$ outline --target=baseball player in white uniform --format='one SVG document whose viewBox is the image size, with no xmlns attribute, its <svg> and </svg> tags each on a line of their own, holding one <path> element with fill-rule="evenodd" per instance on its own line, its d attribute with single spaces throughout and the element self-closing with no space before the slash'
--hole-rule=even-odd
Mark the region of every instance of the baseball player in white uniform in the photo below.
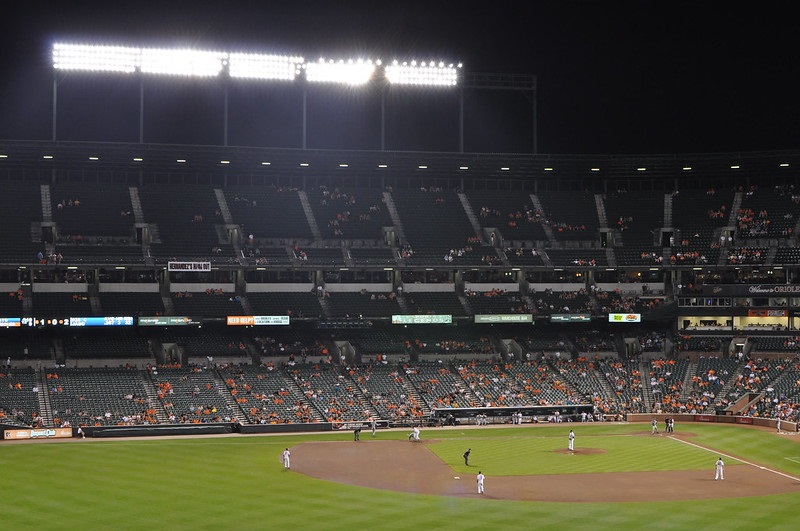
<svg viewBox="0 0 800 531">
<path fill-rule="evenodd" d="M 719 457 L 716 463 L 716 469 L 715 480 L 724 480 L 724 463 L 721 457 Z"/>
<path fill-rule="evenodd" d="M 480 471 L 479 471 L 476 477 L 477 483 L 477 493 L 480 494 L 484 494 L 484 487 L 485 475 Z"/>
<path fill-rule="evenodd" d="M 287 448 L 283 451 L 282 456 L 282 458 L 285 470 L 290 468 L 290 452 L 288 448 Z"/>
<path fill-rule="evenodd" d="M 569 451 L 574 451 L 574 443 L 575 435 L 573 430 L 570 430 L 568 437 L 568 447 Z"/>
</svg>

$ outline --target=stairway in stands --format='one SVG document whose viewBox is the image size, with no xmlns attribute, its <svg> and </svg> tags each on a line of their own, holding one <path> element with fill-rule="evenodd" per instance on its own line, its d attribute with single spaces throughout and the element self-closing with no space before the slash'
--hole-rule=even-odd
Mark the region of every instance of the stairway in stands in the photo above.
<svg viewBox="0 0 800 531">
<path fill-rule="evenodd" d="M 155 410 L 159 423 L 169 423 L 168 417 L 161 401 L 158 397 L 158 393 L 150 375 L 149 370 L 145 369 L 140 369 L 141 380 L 147 396 L 148 408 Z"/>
<path fill-rule="evenodd" d="M 37 396 L 39 407 L 39 415 L 43 420 L 45 427 L 55 427 L 53 415 L 50 399 L 48 383 L 45 370 L 37 369 L 36 379 L 39 390 Z"/>
<path fill-rule="evenodd" d="M 220 396 L 224 399 L 233 418 L 240 424 L 247 424 L 249 421 L 247 416 L 228 389 L 222 377 L 216 369 L 212 371 L 215 386 Z"/>
<path fill-rule="evenodd" d="M 649 412 L 653 411 L 653 407 L 655 401 L 651 384 L 650 383 L 650 366 L 648 362 L 644 361 L 640 361 L 638 368 L 640 373 L 640 378 L 643 400 L 647 411 Z"/>
<path fill-rule="evenodd" d="M 693 379 L 696 375 L 698 364 L 696 361 L 690 361 L 690 362 L 687 368 L 683 383 L 682 390 L 680 397 L 681 402 L 685 402 L 687 398 L 691 395 L 692 389 L 692 383 Z"/>
</svg>

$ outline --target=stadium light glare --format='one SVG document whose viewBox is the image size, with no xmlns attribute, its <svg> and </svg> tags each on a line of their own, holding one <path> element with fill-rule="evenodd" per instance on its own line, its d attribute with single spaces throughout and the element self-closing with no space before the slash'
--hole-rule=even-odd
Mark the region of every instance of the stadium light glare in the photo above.
<svg viewBox="0 0 800 531">
<path fill-rule="evenodd" d="M 376 70 L 376 65 L 373 61 L 361 59 L 355 60 L 351 59 L 347 61 L 341 60 L 337 61 L 321 59 L 319 61 L 305 64 L 306 76 L 307 81 L 313 83 L 336 83 L 354 86 L 364 85 L 371 80 Z"/>
<path fill-rule="evenodd" d="M 239 53 L 230 53 L 228 63 L 228 71 L 231 78 L 269 80 L 293 81 L 297 77 L 304 62 L 304 58 L 297 56 L 274 55 Z"/>
<path fill-rule="evenodd" d="M 92 45 L 60 43 L 54 43 L 52 50 L 53 67 L 58 70 L 90 71 L 99 72 L 133 73 L 138 65 L 140 50 L 137 48 L 118 46 Z"/>
<path fill-rule="evenodd" d="M 143 74 L 161 74 L 194 77 L 214 77 L 219 75 L 223 68 L 223 63 L 227 58 L 227 53 L 212 51 L 202 51 L 190 49 L 157 49 L 146 48 L 141 51 L 140 69 Z"/>
<path fill-rule="evenodd" d="M 385 67 L 384 72 L 386 78 L 391 84 L 400 85 L 428 86 L 439 87 L 452 87 L 457 85 L 458 81 L 460 65 L 446 64 L 442 62 L 431 61 L 427 63 L 414 61 L 400 63 L 396 60 Z"/>
</svg>

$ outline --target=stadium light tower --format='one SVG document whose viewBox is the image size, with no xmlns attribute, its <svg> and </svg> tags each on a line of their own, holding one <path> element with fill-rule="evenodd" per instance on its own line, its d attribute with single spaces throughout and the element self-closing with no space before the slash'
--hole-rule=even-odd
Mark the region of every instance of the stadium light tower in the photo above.
<svg viewBox="0 0 800 531">
<path fill-rule="evenodd" d="M 52 141 L 57 140 L 58 71 L 71 71 L 105 73 L 134 74 L 139 63 L 140 49 L 131 47 L 78 44 L 54 43 L 52 50 L 52 58 L 54 71 L 53 84 L 52 131 Z"/>
<path fill-rule="evenodd" d="M 230 53 L 228 57 L 228 73 L 230 78 L 241 79 L 264 80 L 294 81 L 300 73 L 305 58 L 298 56 L 275 55 L 242 53 Z"/>
<path fill-rule="evenodd" d="M 451 89 L 459 85 L 459 74 L 462 64 L 447 64 L 441 61 L 419 62 L 415 60 L 405 61 L 394 60 L 391 64 L 386 65 L 383 70 L 386 86 L 392 85 L 416 88 Z M 386 93 L 384 89 L 381 93 L 381 150 L 385 150 L 385 97 Z M 459 128 L 459 143 L 463 152 L 463 96 L 460 107 Z"/>
<path fill-rule="evenodd" d="M 306 83 L 303 87 L 302 96 L 302 148 L 307 149 L 307 84 L 335 84 L 356 87 L 364 86 L 372 80 L 380 61 L 375 61 L 363 59 L 336 60 L 321 58 L 317 61 L 304 64 Z"/>
<path fill-rule="evenodd" d="M 205 51 L 190 49 L 164 49 L 142 48 L 139 69 L 144 74 L 154 74 L 193 77 L 214 77 L 219 76 L 223 69 L 223 65 L 227 58 L 227 52 Z"/>
<path fill-rule="evenodd" d="M 139 142 L 144 143 L 144 78 L 152 76 L 179 76 L 202 79 L 222 79 L 224 94 L 223 145 L 228 146 L 228 83 L 232 80 L 272 81 L 297 83 L 302 91 L 302 148 L 307 149 L 307 88 L 312 85 L 334 85 L 361 87 L 371 83 L 381 91 L 381 150 L 385 150 L 385 98 L 388 87 L 396 87 L 406 90 L 459 90 L 459 150 L 464 151 L 464 89 L 515 90 L 530 93 L 533 101 L 533 152 L 536 153 L 537 136 L 536 117 L 536 77 L 500 74 L 464 74 L 461 63 L 455 64 L 442 61 L 396 60 L 384 66 L 381 60 L 361 59 L 335 60 L 325 59 L 309 62 L 299 55 L 261 54 L 187 48 L 151 48 L 90 44 L 55 43 L 52 48 L 52 59 L 54 71 L 53 96 L 52 139 L 57 140 L 58 73 L 70 71 L 105 74 L 136 75 L 139 81 Z"/>
<path fill-rule="evenodd" d="M 70 44 L 56 43 L 53 47 L 53 65 L 56 70 L 90 71 L 97 72 L 134 73 L 139 61 L 140 49 L 131 47 Z"/>
<path fill-rule="evenodd" d="M 361 86 L 366 84 L 371 81 L 375 73 L 378 63 L 369 60 L 359 59 L 342 60 L 334 61 L 321 58 L 316 62 L 310 62 L 305 65 L 306 75 L 306 81 L 310 83 L 331 83 L 342 84 L 352 86 Z"/>
<path fill-rule="evenodd" d="M 414 61 L 401 63 L 396 60 L 384 68 L 386 80 L 391 84 L 398 85 L 407 85 L 431 87 L 453 87 L 458 85 L 460 64 L 456 65 L 432 61 L 428 63 L 418 63 Z"/>
<path fill-rule="evenodd" d="M 227 59 L 228 54 L 224 52 L 187 49 L 164 49 L 61 43 L 54 43 L 52 50 L 52 57 L 54 70 L 53 99 L 52 139 L 57 141 L 58 71 L 71 71 L 95 73 L 139 74 L 139 142 L 143 143 L 144 111 L 144 92 L 143 75 L 170 75 L 206 78 L 219 76 Z"/>
</svg>

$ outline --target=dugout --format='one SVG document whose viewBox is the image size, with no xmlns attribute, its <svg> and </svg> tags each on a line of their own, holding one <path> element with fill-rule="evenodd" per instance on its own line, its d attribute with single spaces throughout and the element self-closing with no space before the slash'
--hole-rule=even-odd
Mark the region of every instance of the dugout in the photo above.
<svg viewBox="0 0 800 531">
<path fill-rule="evenodd" d="M 485 415 L 488 423 L 510 423 L 512 414 L 520 412 L 523 414 L 523 423 L 531 423 L 536 416 L 539 422 L 547 422 L 548 417 L 557 415 L 565 422 L 579 421 L 582 413 L 593 413 L 594 409 L 591 404 L 576 404 L 571 405 L 524 406 L 516 407 L 486 407 L 464 408 L 434 408 L 431 413 L 430 424 L 435 426 L 465 424 L 475 424 L 478 415 Z"/>
</svg>

